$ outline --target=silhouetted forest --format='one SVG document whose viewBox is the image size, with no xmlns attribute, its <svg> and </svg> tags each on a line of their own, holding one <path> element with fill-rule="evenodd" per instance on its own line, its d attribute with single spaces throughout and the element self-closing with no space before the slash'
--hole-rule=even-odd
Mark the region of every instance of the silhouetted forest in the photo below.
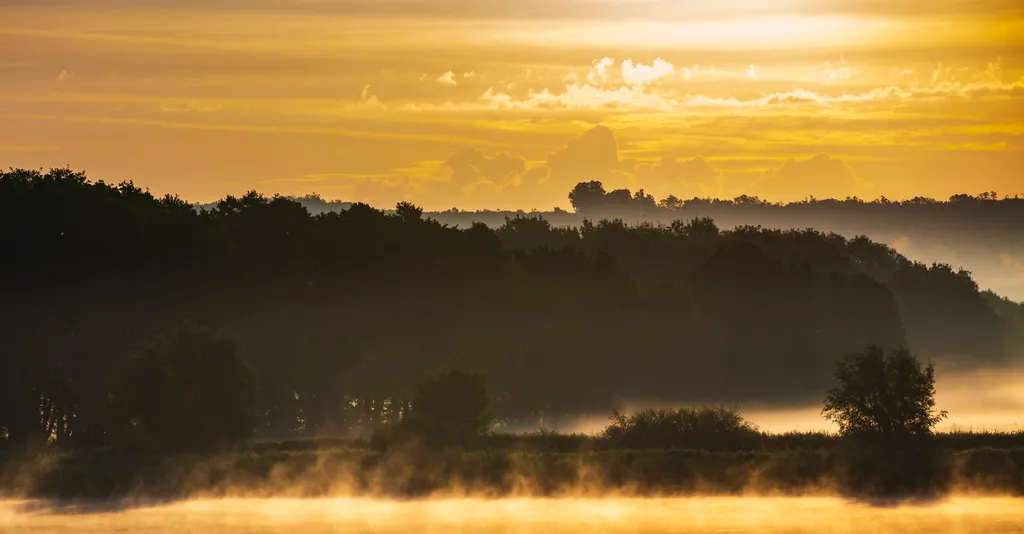
<svg viewBox="0 0 1024 534">
<path fill-rule="evenodd" d="M 527 423 L 580 412 L 609 412 L 623 400 L 817 402 L 831 381 L 835 360 L 868 344 L 909 347 L 924 358 L 949 358 L 967 365 L 1004 362 L 1021 353 L 1024 306 L 980 291 L 968 271 L 916 263 L 865 237 L 851 238 L 811 230 L 785 231 L 746 226 L 724 231 L 714 213 L 667 212 L 682 218 L 664 225 L 589 218 L 569 228 L 527 214 L 510 217 L 499 226 L 443 224 L 406 202 L 387 212 L 362 204 L 312 214 L 297 200 L 248 193 L 203 210 L 175 197 L 157 198 L 133 185 L 87 181 L 85 174 L 58 168 L 45 173 L 18 169 L 0 173 L 0 292 L 4 300 L 0 322 L 0 422 L 10 442 L 49 438 L 60 443 L 102 443 L 108 436 L 111 395 L 126 358 L 186 322 L 218 330 L 238 341 L 258 383 L 259 433 L 266 436 L 310 436 L 371 429 L 403 412 L 421 376 L 457 368 L 487 374 L 498 419 Z M 977 210 L 990 224 L 1021 225 L 1021 201 L 982 198 L 919 208 L 939 210 Z M 880 208 L 871 203 L 855 208 L 897 213 L 917 207 Z M 752 210 L 794 209 L 753 206 Z"/>
<path fill-rule="evenodd" d="M 578 226 L 583 220 L 620 219 L 629 223 L 670 223 L 675 220 L 712 217 L 721 228 L 750 225 L 772 228 L 814 228 L 851 236 L 865 234 L 879 241 L 898 238 L 922 239 L 960 249 L 990 245 L 990 252 L 1020 250 L 1024 245 L 1024 195 L 1011 196 L 988 192 L 977 195 L 959 194 L 946 199 L 919 197 L 906 200 L 891 200 L 884 197 L 872 200 L 849 197 L 842 199 L 817 199 L 812 197 L 800 202 L 776 203 L 745 195 L 732 199 L 698 198 L 682 199 L 671 195 L 659 200 L 642 190 L 634 192 L 624 189 L 606 191 L 602 182 L 579 183 L 568 195 L 575 212 L 556 208 L 550 211 L 469 211 L 456 208 L 423 214 L 444 224 L 466 227 L 480 221 L 492 227 L 500 227 L 509 218 L 528 216 L 545 218 L 555 226 Z M 349 209 L 354 203 L 324 199 L 315 193 L 301 197 L 287 197 L 303 205 L 312 215 Z M 213 210 L 217 203 L 200 205 L 204 209 Z"/>
<path fill-rule="evenodd" d="M 478 221 L 499 228 L 506 219 L 525 216 L 542 217 L 556 226 L 576 226 L 584 220 L 619 219 L 631 223 L 670 223 L 675 220 L 712 217 L 721 228 L 750 225 L 772 228 L 812 228 L 850 235 L 869 234 L 879 240 L 903 237 L 923 239 L 961 248 L 986 244 L 999 251 L 1018 250 L 1024 246 L 1024 196 L 1011 196 L 988 192 L 977 195 L 959 194 L 946 199 L 919 197 L 906 200 L 890 200 L 884 197 L 872 200 L 850 197 L 843 199 L 809 199 L 792 203 L 776 203 L 745 195 L 733 199 L 699 198 L 681 199 L 672 195 L 659 200 L 642 190 L 634 192 L 624 189 L 606 191 L 602 182 L 581 182 L 569 194 L 575 212 L 556 208 L 550 211 L 471 211 L 454 209 L 424 214 L 442 223 L 466 227 Z M 304 206 L 313 215 L 349 209 L 354 203 L 326 200 L 315 193 L 301 197 L 288 197 Z M 200 206 L 211 211 L 217 206 L 213 203 Z"/>
<path fill-rule="evenodd" d="M 845 198 L 841 199 L 808 199 L 792 203 L 772 203 L 756 197 L 744 195 L 732 199 L 702 198 L 682 199 L 671 195 L 659 200 L 642 190 L 634 192 L 624 189 L 607 191 L 601 182 L 583 182 L 571 192 L 572 212 L 556 208 L 550 211 L 466 211 L 455 208 L 423 214 L 442 223 L 465 228 L 480 221 L 495 229 L 502 226 L 506 219 L 519 216 L 542 217 L 555 226 L 579 226 L 585 220 L 620 219 L 627 223 L 669 224 L 673 221 L 712 217 L 720 229 L 730 229 L 740 226 L 759 226 L 772 229 L 813 229 L 851 237 L 864 234 L 877 242 L 889 244 L 920 261 L 946 263 L 954 266 L 969 265 L 983 288 L 992 289 L 1018 300 L 1024 300 L 1024 197 L 987 192 L 976 195 L 958 194 L 945 199 L 918 197 L 905 200 Z M 326 200 L 316 195 L 293 198 L 314 214 L 347 209 L 352 203 Z"/>
</svg>

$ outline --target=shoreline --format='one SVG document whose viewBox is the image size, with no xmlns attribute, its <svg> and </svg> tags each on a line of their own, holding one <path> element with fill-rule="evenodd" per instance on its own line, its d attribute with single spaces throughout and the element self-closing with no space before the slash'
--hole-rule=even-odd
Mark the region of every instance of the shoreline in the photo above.
<svg viewBox="0 0 1024 534">
<path fill-rule="evenodd" d="M 607 495 L 654 497 L 697 495 L 742 496 L 830 494 L 864 500 L 932 499 L 977 492 L 1024 496 L 1024 449 L 982 448 L 956 452 L 937 451 L 908 463 L 907 457 L 855 457 L 837 450 L 717 452 L 678 450 L 575 452 L 461 451 L 402 450 L 389 453 L 336 449 L 287 452 L 239 452 L 208 455 L 132 455 L 113 453 L 50 453 L 17 459 L 6 455 L 0 463 L 0 498 L 65 499 L 151 498 L 177 500 L 198 497 L 318 497 L 344 495 L 355 497 L 408 499 L 431 498 L 442 494 L 488 496 L 493 498 Z"/>
</svg>

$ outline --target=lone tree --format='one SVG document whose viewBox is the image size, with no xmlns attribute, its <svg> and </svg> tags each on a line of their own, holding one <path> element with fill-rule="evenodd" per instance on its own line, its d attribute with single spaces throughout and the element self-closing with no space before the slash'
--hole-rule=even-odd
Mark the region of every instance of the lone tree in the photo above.
<svg viewBox="0 0 1024 534">
<path fill-rule="evenodd" d="M 589 182 L 580 182 L 573 188 L 568 197 L 574 209 L 578 212 L 585 212 L 594 210 L 604 206 L 607 202 L 607 195 L 602 183 L 598 181 L 591 181 Z"/>
<path fill-rule="evenodd" d="M 932 364 L 923 367 L 919 360 L 905 348 L 890 350 L 887 355 L 879 346 L 868 345 L 863 352 L 848 356 L 838 363 L 836 373 L 837 385 L 827 392 L 822 413 L 826 419 L 837 423 L 843 435 L 867 435 L 893 437 L 930 435 L 933 426 L 946 417 L 946 411 L 935 412 L 934 368 Z"/>
<path fill-rule="evenodd" d="M 172 335 L 158 340 L 143 350 L 127 359 L 117 373 L 109 397 L 109 406 L 115 446 L 176 452 L 213 450 L 229 446 L 251 436 L 256 422 L 256 385 L 253 371 L 239 355 L 236 343 L 232 340 L 187 324 Z"/>
</svg>

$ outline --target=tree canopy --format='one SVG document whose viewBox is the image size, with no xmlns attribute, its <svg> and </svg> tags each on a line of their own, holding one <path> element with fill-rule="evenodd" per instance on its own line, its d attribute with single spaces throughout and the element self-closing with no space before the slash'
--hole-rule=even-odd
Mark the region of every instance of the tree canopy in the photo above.
<svg viewBox="0 0 1024 534">
<path fill-rule="evenodd" d="M 935 411 L 935 377 L 933 364 L 922 366 L 921 362 L 905 348 L 891 350 L 887 353 L 880 346 L 870 345 L 863 352 L 848 356 L 837 363 L 836 378 L 838 384 L 827 392 L 822 415 L 837 424 L 844 435 L 918 436 L 930 434 L 934 425 L 946 418 L 946 413 Z"/>
<path fill-rule="evenodd" d="M 198 451 L 222 448 L 251 437 L 255 428 L 257 413 L 256 381 L 252 371 L 238 353 L 237 343 L 188 324 L 169 336 L 159 339 L 128 359 L 116 370 L 109 400 L 113 445 L 151 450 Z"/>
</svg>

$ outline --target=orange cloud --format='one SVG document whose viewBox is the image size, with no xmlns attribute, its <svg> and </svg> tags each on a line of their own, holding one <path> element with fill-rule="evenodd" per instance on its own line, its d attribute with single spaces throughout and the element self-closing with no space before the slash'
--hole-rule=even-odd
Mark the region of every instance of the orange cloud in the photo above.
<svg viewBox="0 0 1024 534">
<path fill-rule="evenodd" d="M 684 198 L 692 196 L 707 196 L 717 194 L 723 184 L 723 177 L 721 171 L 713 166 L 704 158 L 699 156 L 688 160 L 679 160 L 672 156 L 667 156 L 653 164 L 642 164 L 636 167 L 636 174 L 639 186 L 649 191 L 660 192 L 664 191 Z"/>
<path fill-rule="evenodd" d="M 863 196 L 870 192 L 871 184 L 862 178 L 844 161 L 821 154 L 806 160 L 789 159 L 780 168 L 766 171 L 761 178 L 754 186 L 754 191 L 757 195 L 775 200 L 801 200 L 810 196 L 817 198 L 844 198 L 848 196 Z"/>
<path fill-rule="evenodd" d="M 450 157 L 444 162 L 444 166 L 451 169 L 454 181 L 467 184 L 479 182 L 482 178 L 494 184 L 504 185 L 520 177 L 526 170 L 526 162 L 524 158 L 504 153 L 493 156 L 488 156 L 476 148 L 467 148 Z"/>
</svg>

